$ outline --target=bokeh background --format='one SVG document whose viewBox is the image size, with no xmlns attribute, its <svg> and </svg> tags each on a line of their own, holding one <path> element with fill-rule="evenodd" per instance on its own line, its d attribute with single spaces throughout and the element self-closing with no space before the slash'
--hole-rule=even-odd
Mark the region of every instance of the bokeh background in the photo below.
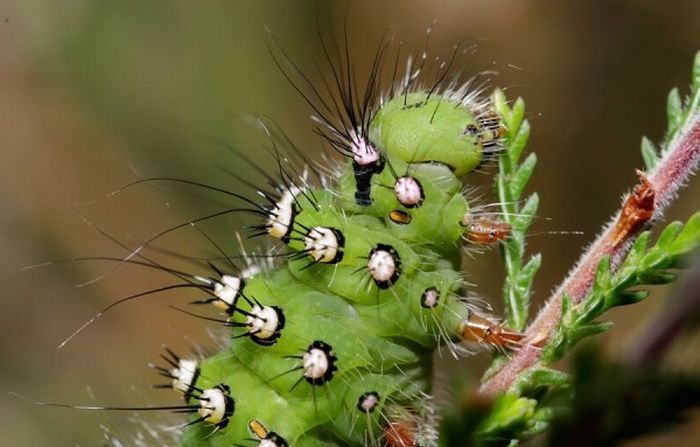
<svg viewBox="0 0 700 447">
<path fill-rule="evenodd" d="M 462 41 L 478 46 L 461 68 L 466 75 L 489 68 L 500 72 L 491 82 L 525 98 L 533 130 L 530 147 L 540 159 L 530 190 L 540 192 L 542 203 L 529 248 L 544 254 L 544 263 L 535 288 L 537 301 L 544 299 L 619 204 L 619 195 L 635 182 L 634 168 L 642 166 L 638 146 L 642 134 L 660 141 L 665 127 L 665 99 L 670 87 L 688 85 L 692 58 L 700 46 L 700 3 L 696 1 L 615 0 L 607 1 L 382 1 L 323 2 L 297 1 L 119 2 L 3 0 L 0 4 L 0 300 L 0 430 L 3 446 L 54 446 L 99 445 L 104 427 L 128 440 L 136 430 L 124 416 L 32 406 L 7 391 L 47 401 L 125 405 L 173 403 L 173 395 L 149 389 L 158 380 L 145 364 L 156 360 L 163 342 L 185 353 L 194 344 L 215 345 L 207 333 L 211 326 L 173 311 L 166 306 L 188 300 L 175 294 L 147 299 L 114 310 L 61 350 L 56 345 L 82 323 L 115 298 L 167 283 L 168 278 L 151 272 L 96 263 L 67 263 L 22 271 L 23 266 L 79 256 L 101 255 L 124 256 L 125 252 L 86 224 L 80 215 L 131 246 L 160 230 L 217 206 L 216 197 L 182 188 L 143 186 L 107 198 L 108 193 L 140 176 L 169 175 L 240 187 L 220 166 L 260 182 L 250 168 L 211 139 L 227 141 L 268 169 L 273 169 L 262 132 L 253 125 L 256 116 L 269 115 L 309 154 L 319 154 L 322 144 L 312 132 L 309 108 L 276 68 L 268 50 L 275 38 L 303 70 L 313 73 L 321 53 L 315 22 L 328 34 L 340 34 L 346 15 L 354 66 L 363 74 L 384 31 L 417 52 L 425 45 L 426 28 L 432 25 L 428 53 L 447 58 L 454 43 Z M 669 290 L 665 288 L 644 304 L 612 313 L 616 326 L 604 339 L 610 353 L 619 354 L 628 349 Z M 475 292 L 498 305 L 503 274 L 495 249 L 466 261 Z M 461 361 L 438 360 L 439 389 L 448 389 L 454 377 L 478 377 L 489 357 L 483 354 Z M 213 251 L 199 233 L 184 231 L 162 243 L 192 257 Z M 629 442 L 633 445 L 681 445 L 700 433 L 696 425 L 687 424 L 676 431 Z M 685 218 L 700 207 L 700 183 L 695 179 L 669 212 L 668 219 Z M 687 337 L 668 359 L 676 368 L 697 369 L 696 339 Z M 206 226 L 206 231 L 233 250 L 234 218 Z M 475 174 L 470 179 L 488 196 L 489 175 Z M 551 235 L 548 231 L 585 231 L 585 236 Z M 105 278 L 83 287 L 76 286 L 107 273 Z"/>
</svg>

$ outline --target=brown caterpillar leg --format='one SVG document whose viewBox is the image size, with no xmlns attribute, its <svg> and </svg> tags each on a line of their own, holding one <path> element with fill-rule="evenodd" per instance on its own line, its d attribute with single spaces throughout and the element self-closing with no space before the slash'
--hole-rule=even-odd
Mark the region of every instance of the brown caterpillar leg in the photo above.
<svg viewBox="0 0 700 447">
<path fill-rule="evenodd" d="M 503 348 L 511 350 L 517 350 L 523 346 L 523 334 L 505 329 L 500 323 L 495 322 L 484 316 L 472 312 L 467 319 L 462 324 L 460 334 L 463 340 L 479 343 L 486 343 L 499 348 Z"/>
<path fill-rule="evenodd" d="M 416 442 L 414 428 L 406 421 L 392 421 L 383 428 L 383 439 L 385 447 L 416 447 Z"/>
</svg>

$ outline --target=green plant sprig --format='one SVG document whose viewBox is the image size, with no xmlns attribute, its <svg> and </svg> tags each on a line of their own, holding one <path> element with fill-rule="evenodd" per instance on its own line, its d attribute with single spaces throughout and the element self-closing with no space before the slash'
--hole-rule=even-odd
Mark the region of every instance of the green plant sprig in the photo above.
<svg viewBox="0 0 700 447">
<path fill-rule="evenodd" d="M 482 381 L 481 394 L 490 398 L 490 411 L 477 423 L 473 424 L 472 438 L 480 441 L 477 445 L 515 445 L 522 439 L 545 430 L 553 413 L 548 397 L 553 389 L 568 390 L 564 394 L 570 396 L 575 377 L 553 369 L 549 366 L 563 357 L 581 340 L 609 329 L 612 324 L 597 319 L 614 307 L 640 302 L 649 296 L 646 286 L 673 282 L 677 276 L 675 269 L 683 268 L 683 261 L 692 251 L 700 249 L 700 211 L 689 218 L 686 223 L 674 222 L 666 226 L 654 244 L 650 246 L 651 235 L 649 231 L 628 234 L 620 245 L 611 245 L 616 223 L 609 224 L 585 254 L 578 266 L 526 332 L 529 336 L 547 334 L 541 347 L 527 346 L 509 358 L 497 355 Z M 529 127 L 523 117 L 524 105 L 520 98 L 509 108 L 501 91 L 494 94 L 494 104 L 507 130 L 504 139 L 505 152 L 500 156 L 496 192 L 503 203 L 504 219 L 513 226 L 513 234 L 502 250 L 506 267 L 505 304 L 508 314 L 507 324 L 520 330 L 527 318 L 531 283 L 537 269 L 521 268 L 525 245 L 524 232 L 535 214 L 524 206 L 518 209 L 516 204 L 534 168 L 536 158 L 527 157 L 525 162 L 518 164 L 529 134 Z M 683 103 L 676 88 L 670 93 L 668 104 L 668 128 L 662 148 L 658 149 L 643 140 L 642 154 L 649 171 L 650 182 L 657 199 L 652 219 L 658 219 L 680 188 L 697 167 L 700 150 L 700 52 L 695 57 L 690 95 Z M 567 293 L 571 284 L 579 294 L 575 297 Z"/>
<path fill-rule="evenodd" d="M 650 293 L 644 286 L 670 283 L 677 278 L 677 274 L 669 269 L 679 269 L 687 255 L 700 247 L 700 212 L 697 212 L 684 224 L 678 221 L 673 222 L 664 229 L 653 246 L 649 249 L 650 232 L 643 232 L 635 242 L 624 262 L 614 272 L 609 255 L 604 257 L 598 267 L 593 287 L 587 299 L 576 306 L 567 294 L 563 300 L 561 321 L 541 357 L 544 364 L 550 364 L 558 360 L 584 338 L 607 331 L 613 324 L 609 322 L 600 322 L 594 321 L 611 308 L 635 303 L 644 300 Z"/>
<path fill-rule="evenodd" d="M 692 73 L 692 78 L 689 95 L 684 102 L 678 88 L 674 88 L 668 93 L 666 110 L 667 116 L 667 131 L 662 146 L 658 147 L 646 136 L 642 137 L 641 146 L 641 152 L 647 170 L 651 170 L 656 167 L 661 158 L 667 151 L 670 143 L 678 136 L 680 131 L 689 123 L 700 106 L 700 50 L 695 56 Z"/>
<path fill-rule="evenodd" d="M 506 313 L 506 326 L 511 329 L 520 330 L 524 328 L 528 318 L 532 283 L 541 263 L 541 254 L 534 254 L 524 264 L 525 250 L 525 235 L 538 209 L 539 197 L 536 193 L 531 194 L 521 206 L 521 200 L 524 190 L 534 171 L 537 161 L 536 153 L 530 153 L 521 163 L 520 160 L 530 135 L 530 126 L 528 121 L 524 119 L 525 105 L 523 100 L 519 97 L 510 108 L 502 90 L 496 90 L 493 95 L 494 108 L 500 117 L 505 128 L 503 139 L 505 149 L 498 159 L 499 171 L 494 185 L 501 208 L 503 220 L 511 226 L 511 236 L 501 245 L 501 253 L 506 272 L 506 276 L 503 291 Z"/>
<path fill-rule="evenodd" d="M 606 324 L 593 323 L 594 319 L 624 299 L 631 302 L 645 297 L 643 292 L 628 290 L 635 285 L 652 284 L 656 281 L 672 279 L 664 270 L 669 267 L 651 263 L 680 224 L 672 224 L 660 240 L 661 245 L 643 257 L 650 236 L 643 234 L 641 242 L 631 244 L 638 236 L 634 231 L 626 235 L 625 240 L 612 245 L 617 217 L 599 236 L 582 257 L 578 265 L 555 293 L 525 333 L 537 341 L 544 342 L 544 349 L 538 351 L 532 347 L 527 347 L 507 361 L 498 357 L 483 379 L 482 392 L 493 394 L 511 388 L 525 371 L 542 365 L 542 354 L 546 353 L 552 360 L 560 357 L 582 337 L 605 331 Z M 695 56 L 690 96 L 683 107 L 672 107 L 669 121 L 671 125 L 664 148 L 654 169 L 647 174 L 649 186 L 655 195 L 653 219 L 659 219 L 685 182 L 694 173 L 700 159 L 700 115 L 697 110 L 700 100 L 700 56 Z M 510 110 L 501 95 L 497 93 L 495 103 L 512 135 L 522 120 L 520 116 L 525 107 L 521 104 Z M 513 161 L 521 155 L 523 147 L 507 135 L 505 139 L 505 152 L 501 157 L 503 167 L 513 172 Z M 518 246 L 504 250 L 510 256 L 523 252 L 525 240 L 517 238 L 517 234 L 510 242 Z M 528 313 L 522 309 L 527 299 L 519 299 L 514 307 L 506 296 L 506 308 L 511 313 L 513 308 L 520 315 Z M 518 271 L 507 266 L 506 291 L 509 283 L 517 284 L 513 279 Z M 506 180 L 496 184 L 499 191 L 513 192 Z M 628 249 L 635 249 L 629 259 L 625 260 Z M 609 259 L 623 263 L 620 270 Z M 688 250 L 695 244 L 684 238 Z M 523 283 L 528 286 L 532 278 L 525 277 Z M 596 280 L 596 272 L 607 275 Z M 677 262 L 675 256 L 664 260 Z M 604 294 L 616 292 L 615 298 Z M 577 296 L 571 296 L 572 289 L 576 291 Z M 672 104 L 680 104 L 674 99 Z M 652 273 L 658 277 L 651 279 Z"/>
</svg>

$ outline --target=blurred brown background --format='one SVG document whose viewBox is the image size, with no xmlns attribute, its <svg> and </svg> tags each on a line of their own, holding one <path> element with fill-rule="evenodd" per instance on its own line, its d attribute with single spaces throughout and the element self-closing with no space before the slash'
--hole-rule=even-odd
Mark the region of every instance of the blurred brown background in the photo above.
<svg viewBox="0 0 700 447">
<path fill-rule="evenodd" d="M 310 110 L 283 78 L 268 53 L 269 29 L 302 68 L 312 72 L 321 53 L 314 20 L 316 16 L 327 32 L 340 32 L 347 2 L 91 2 L 7 1 L 0 3 L 0 235 L 2 297 L 0 359 L 0 430 L 3 446 L 66 446 L 99 444 L 103 425 L 126 438 L 136 429 L 118 415 L 35 407 L 5 393 L 11 391 L 47 401 L 133 405 L 174 402 L 173 395 L 148 389 L 159 380 L 145 365 L 157 359 L 162 342 L 186 352 L 193 339 L 211 347 L 206 325 L 168 309 L 168 303 L 185 303 L 175 295 L 155 297 L 114 310 L 60 351 L 56 345 L 111 300 L 164 283 L 169 278 L 146 271 L 93 263 L 71 263 L 21 272 L 22 267 L 50 260 L 93 255 L 125 256 L 124 252 L 86 225 L 71 208 L 75 203 L 91 221 L 130 245 L 205 209 L 197 195 L 180 188 L 140 187 L 106 199 L 106 194 L 140 175 L 167 175 L 225 184 L 232 181 L 216 167 L 220 164 L 248 176 L 250 171 L 208 137 L 225 139 L 269 167 L 269 156 L 259 149 L 265 140 L 250 123 L 256 114 L 271 115 L 312 155 L 321 145 L 311 131 Z M 524 95 L 533 129 L 530 148 L 538 153 L 539 163 L 530 189 L 541 194 L 540 219 L 535 224 L 529 250 L 544 253 L 544 264 L 536 284 L 536 299 L 543 300 L 618 205 L 619 195 L 635 181 L 634 168 L 642 166 L 638 145 L 642 134 L 659 141 L 665 128 L 665 98 L 670 87 L 688 85 L 692 56 L 700 47 L 700 1 L 631 1 L 354 1 L 350 2 L 348 23 L 355 64 L 361 71 L 371 61 L 378 39 L 386 29 L 413 50 L 423 48 L 426 28 L 436 19 L 429 45 L 430 55 L 447 57 L 453 44 L 463 40 L 479 45 L 462 70 L 467 74 L 488 68 L 501 72 L 491 83 L 508 88 L 508 96 Z M 644 304 L 614 312 L 616 327 L 605 337 L 612 353 L 622 351 L 663 298 L 663 291 Z M 469 275 L 479 294 L 498 304 L 502 272 L 495 250 L 469 260 Z M 483 354 L 460 362 L 438 361 L 445 388 L 450 374 L 478 376 L 488 357 Z M 700 183 L 696 178 L 669 213 L 669 218 L 685 218 L 700 207 Z M 211 251 L 200 235 L 184 232 L 167 242 L 192 256 Z M 696 340 L 686 340 L 671 357 L 676 367 L 697 368 Z M 630 443 L 636 445 L 680 444 L 700 431 L 689 425 L 672 434 Z M 233 218 L 206 227 L 218 239 L 231 234 Z M 586 236 L 547 235 L 550 230 L 582 230 Z M 79 289 L 74 286 L 111 271 L 105 279 Z M 474 174 L 473 181 L 487 186 L 489 176 Z"/>
</svg>

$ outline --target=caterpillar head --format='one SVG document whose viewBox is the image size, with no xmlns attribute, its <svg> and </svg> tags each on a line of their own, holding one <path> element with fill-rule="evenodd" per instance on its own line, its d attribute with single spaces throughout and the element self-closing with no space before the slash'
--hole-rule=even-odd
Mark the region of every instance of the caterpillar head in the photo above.
<svg viewBox="0 0 700 447">
<path fill-rule="evenodd" d="M 465 174 L 479 165 L 497 146 L 500 135 L 500 124 L 497 117 L 492 114 L 482 112 L 483 104 L 471 104 L 454 93 L 432 94 L 424 92 L 417 92 L 395 97 L 383 104 L 373 118 L 369 128 L 369 139 L 379 150 L 395 155 L 407 162 L 438 162 L 446 165 L 458 176 Z"/>
</svg>

